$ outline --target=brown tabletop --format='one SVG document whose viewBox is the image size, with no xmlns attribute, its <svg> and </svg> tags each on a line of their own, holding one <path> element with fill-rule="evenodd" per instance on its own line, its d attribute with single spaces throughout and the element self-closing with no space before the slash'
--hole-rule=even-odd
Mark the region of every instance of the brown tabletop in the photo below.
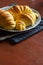
<svg viewBox="0 0 43 65">
<path fill-rule="evenodd" d="M 43 31 L 40 32 L 33 36 L 29 38 L 28 38 L 25 40 L 15 45 L 10 45 L 10 42 L 6 41 L 4 41 L 0 42 L 0 65 L 43 65 Z M 15 2 L 17 4 L 23 4 L 24 6 L 24 4 L 28 5 L 33 8 L 39 11 L 43 18 L 43 0 L 0 0 L 0 7 L 6 6 Z"/>
</svg>

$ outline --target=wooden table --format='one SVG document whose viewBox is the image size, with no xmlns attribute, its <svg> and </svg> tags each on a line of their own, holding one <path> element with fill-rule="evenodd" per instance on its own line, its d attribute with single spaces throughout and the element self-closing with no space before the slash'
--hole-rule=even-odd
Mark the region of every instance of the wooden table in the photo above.
<svg viewBox="0 0 43 65">
<path fill-rule="evenodd" d="M 10 42 L 6 41 L 4 41 L 0 42 L 0 65 L 43 65 L 43 31 L 40 32 L 33 36 L 29 38 L 28 38 L 25 40 L 19 43 L 14 45 L 10 45 Z M 28 5 L 33 8 L 39 11 L 43 18 L 43 0 L 0 0 L 0 7 L 1 7 L 11 4 L 15 2 L 17 4 L 24 4 Z"/>
</svg>

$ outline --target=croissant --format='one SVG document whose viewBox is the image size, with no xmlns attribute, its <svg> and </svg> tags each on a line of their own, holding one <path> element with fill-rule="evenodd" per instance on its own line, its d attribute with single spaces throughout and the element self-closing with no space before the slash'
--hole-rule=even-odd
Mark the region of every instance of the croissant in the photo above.
<svg viewBox="0 0 43 65">
<path fill-rule="evenodd" d="M 16 22 L 15 22 L 13 17 L 8 11 L 0 10 L 0 27 L 1 27 L 7 30 L 11 30 L 15 28 L 16 24 Z"/>
<path fill-rule="evenodd" d="M 29 23 L 33 22 L 32 23 L 33 26 L 36 20 L 36 16 L 30 7 L 26 5 L 22 6 L 24 5 L 16 5 L 14 6 L 8 10 L 13 16 L 15 20 L 20 19 L 21 19 L 21 21 L 24 16 L 24 20 L 26 17 L 27 15 L 27 19 L 26 18 L 27 22 L 28 25 L 26 26 L 32 25 L 28 23 L 31 22 Z M 29 21 L 27 20 L 29 19 L 31 19 L 31 21 Z M 22 19 L 21 17 L 21 16 L 23 16 Z M 22 13 L 23 15 L 21 15 Z M 26 21 L 24 21 L 24 22 L 25 22 Z"/>
</svg>

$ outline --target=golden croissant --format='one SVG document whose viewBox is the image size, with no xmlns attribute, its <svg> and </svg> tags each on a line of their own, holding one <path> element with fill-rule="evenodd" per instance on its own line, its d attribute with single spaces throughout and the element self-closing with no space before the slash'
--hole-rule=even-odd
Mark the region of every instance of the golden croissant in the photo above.
<svg viewBox="0 0 43 65">
<path fill-rule="evenodd" d="M 7 30 L 11 30 L 15 28 L 16 24 L 16 22 L 15 22 L 13 17 L 8 11 L 0 10 L 0 26 L 5 29 Z"/>
<path fill-rule="evenodd" d="M 36 21 L 36 16 L 35 14 L 29 6 L 25 5 L 23 6 L 23 5 L 16 5 L 14 6 L 8 10 L 14 17 L 15 20 L 20 19 L 23 20 L 22 18 L 24 18 L 25 19 L 24 21 L 25 22 L 25 20 L 27 20 L 27 23 L 26 24 L 27 26 L 31 25 L 30 23 L 32 23 L 32 26 L 35 22 Z M 21 18 L 21 16 L 23 17 Z M 25 19 L 26 17 L 27 19 Z M 28 19 L 30 19 L 29 21 Z M 31 21 L 30 21 L 31 20 Z M 28 24 L 28 25 L 27 25 Z"/>
</svg>

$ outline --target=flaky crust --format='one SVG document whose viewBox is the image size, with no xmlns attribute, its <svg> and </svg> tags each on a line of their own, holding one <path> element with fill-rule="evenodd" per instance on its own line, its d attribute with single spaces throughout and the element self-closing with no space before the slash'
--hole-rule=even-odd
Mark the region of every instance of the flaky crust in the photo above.
<svg viewBox="0 0 43 65">
<path fill-rule="evenodd" d="M 13 17 L 8 11 L 0 10 L 0 26 L 4 28 L 5 29 L 10 30 L 15 28 L 16 22 L 15 22 Z"/>
</svg>

